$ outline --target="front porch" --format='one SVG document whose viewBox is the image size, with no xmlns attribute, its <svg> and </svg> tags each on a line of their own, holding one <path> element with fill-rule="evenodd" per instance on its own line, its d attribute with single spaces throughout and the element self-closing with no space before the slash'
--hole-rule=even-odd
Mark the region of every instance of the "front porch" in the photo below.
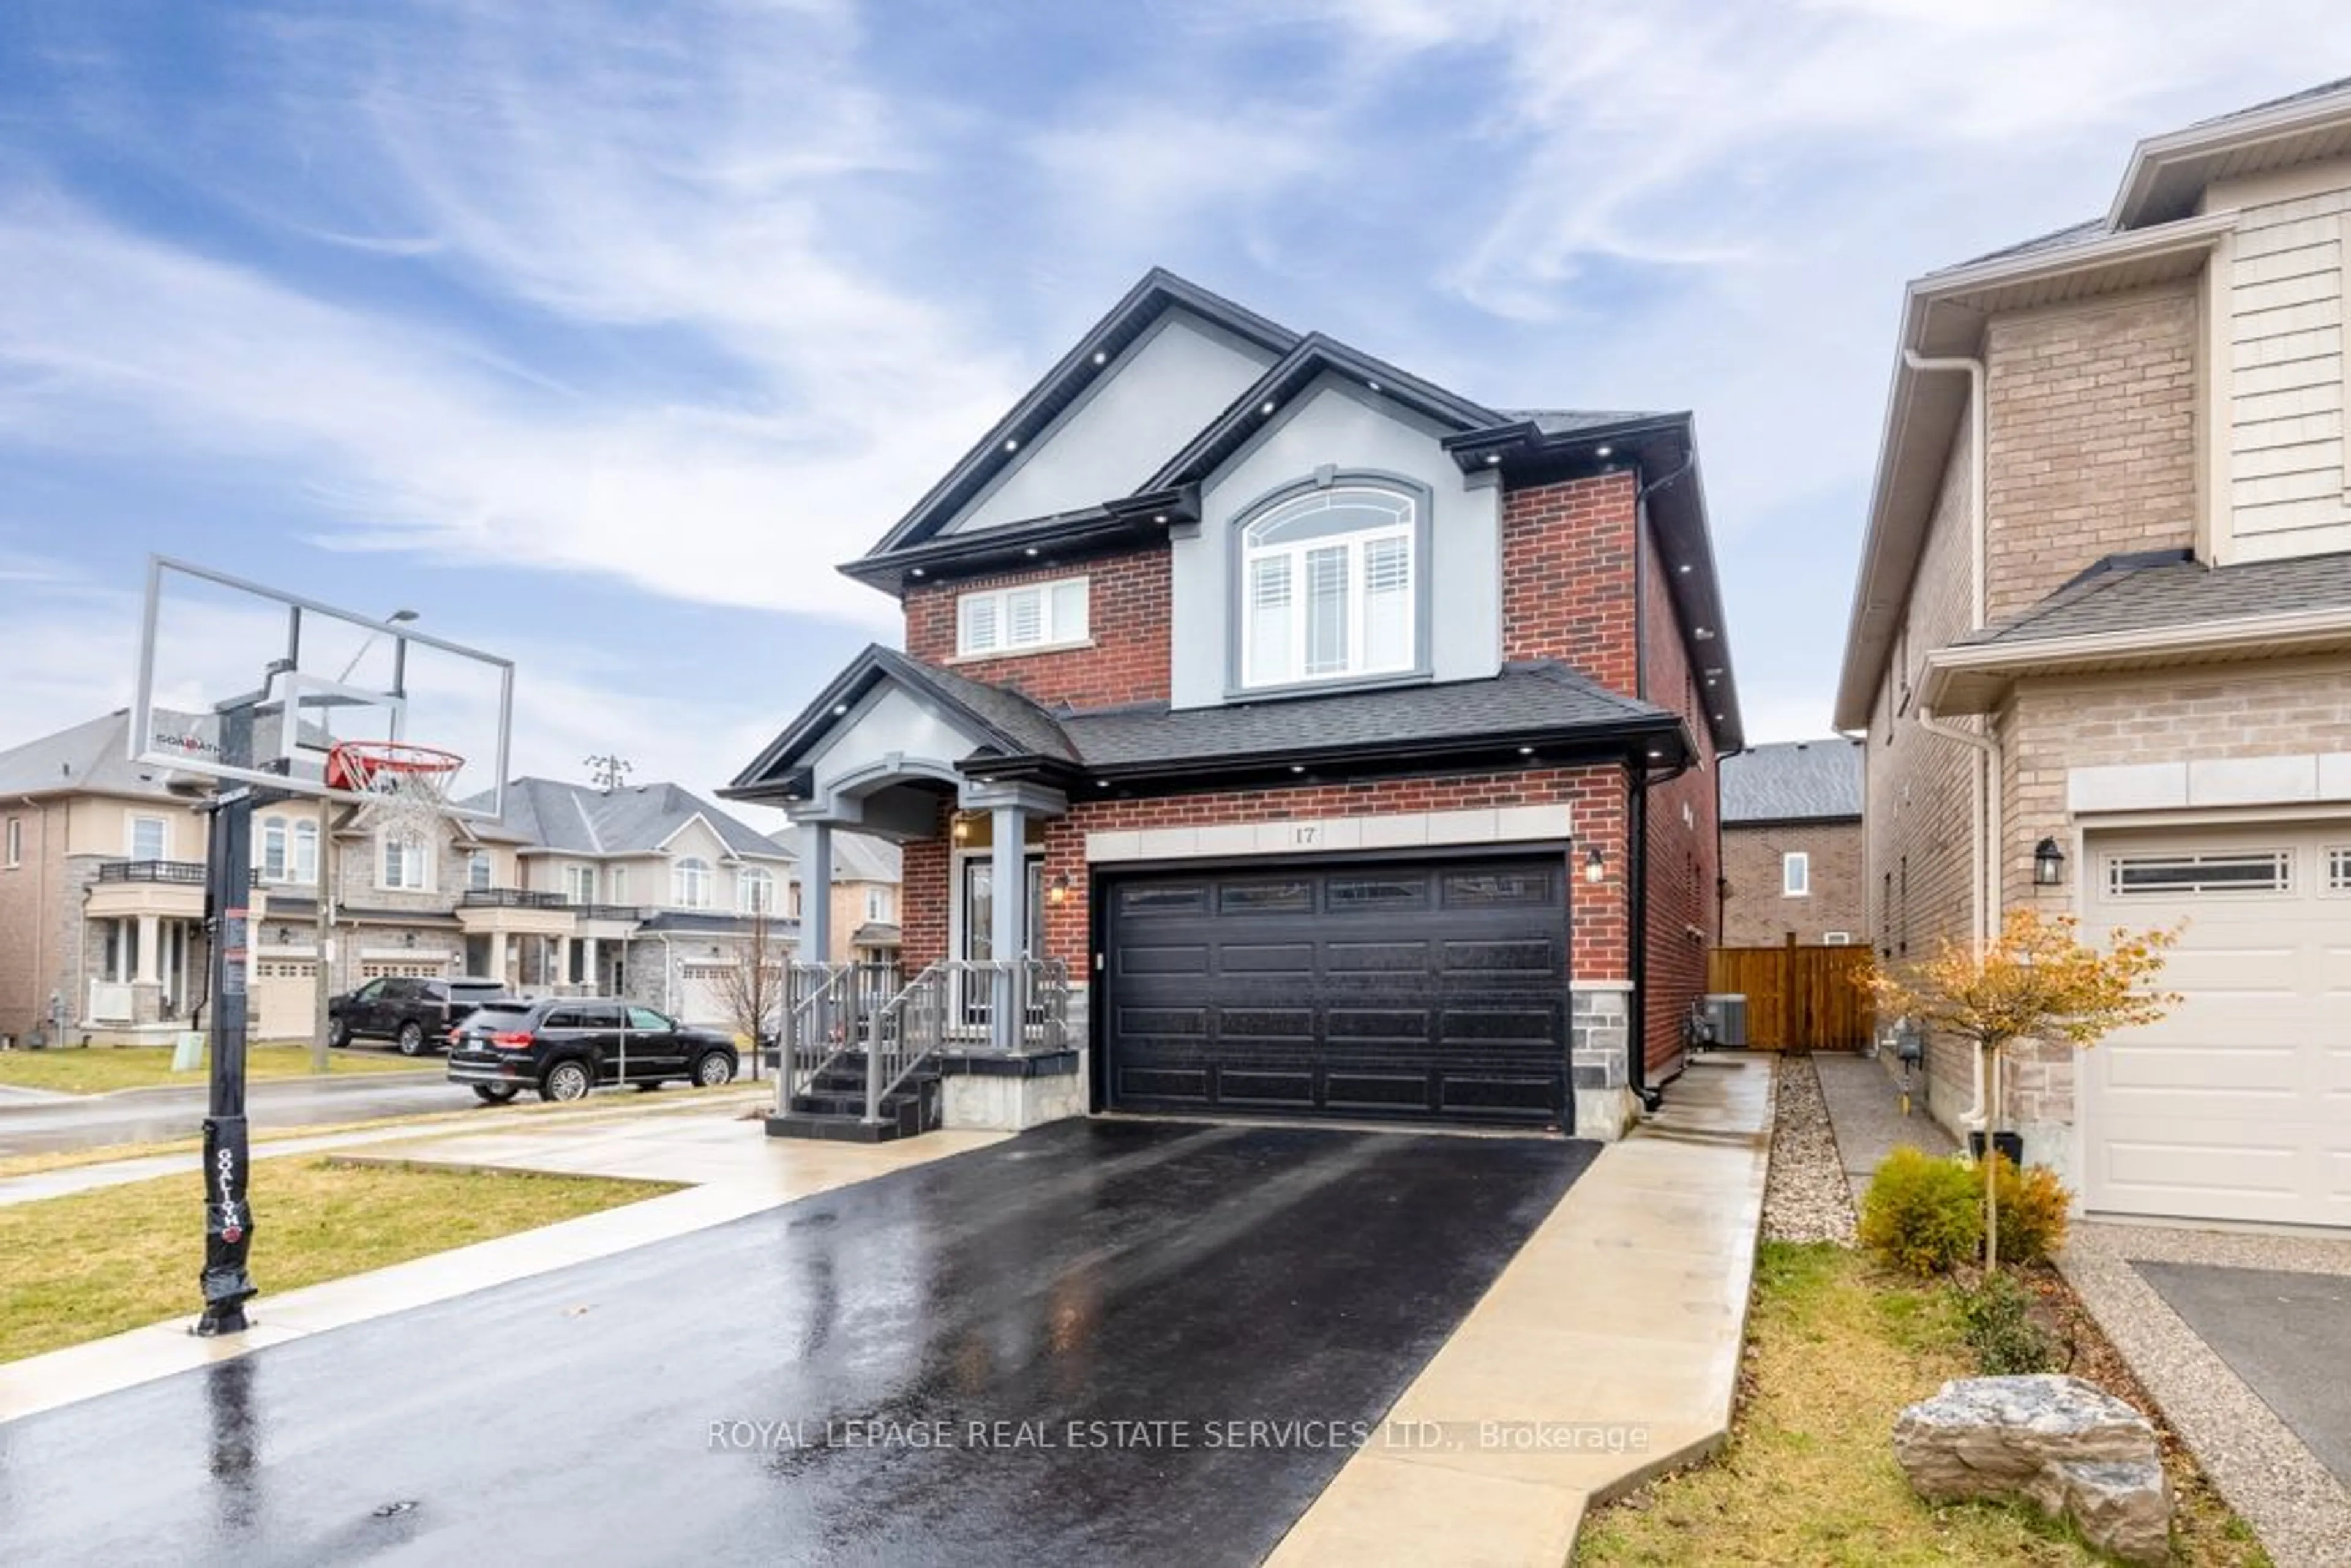
<svg viewBox="0 0 2351 1568">
<path fill-rule="evenodd" d="M 1026 958 L 1010 960 L 940 960 L 908 980 L 895 966 L 863 964 L 792 964 L 784 970 L 777 1105 L 767 1124 L 771 1135 L 875 1142 L 939 1129 L 1016 1131 L 1087 1110 L 1082 1053 L 1069 1026 L 1071 988 L 1064 965 Z"/>
</svg>

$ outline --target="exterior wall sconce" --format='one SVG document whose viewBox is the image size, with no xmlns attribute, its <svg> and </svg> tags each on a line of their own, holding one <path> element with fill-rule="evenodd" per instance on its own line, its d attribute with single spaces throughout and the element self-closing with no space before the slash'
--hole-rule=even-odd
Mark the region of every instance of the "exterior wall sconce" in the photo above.
<svg viewBox="0 0 2351 1568">
<path fill-rule="evenodd" d="M 970 834 L 970 824 L 963 814 L 958 812 L 951 826 L 951 836 L 954 841 L 959 843 L 966 841 Z"/>
<path fill-rule="evenodd" d="M 1071 880 L 1067 871 L 1057 874 L 1047 892 L 1048 904 L 1058 906 L 1066 903 L 1071 893 Z"/>
<path fill-rule="evenodd" d="M 2053 837 L 2044 837 L 2034 849 L 2033 880 L 2036 886 L 2055 887 L 2063 884 L 2066 857 Z"/>
<path fill-rule="evenodd" d="M 1605 865 L 1603 851 L 1596 844 L 1588 849 L 1583 869 L 1584 881 L 1596 884 L 1604 880 L 1605 873 Z"/>
</svg>

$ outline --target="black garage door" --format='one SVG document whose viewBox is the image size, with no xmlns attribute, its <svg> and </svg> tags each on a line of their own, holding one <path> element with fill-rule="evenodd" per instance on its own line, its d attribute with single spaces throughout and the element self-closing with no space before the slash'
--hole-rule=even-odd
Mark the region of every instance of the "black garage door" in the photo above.
<svg viewBox="0 0 2351 1568">
<path fill-rule="evenodd" d="M 1373 864 L 1291 864 L 1124 876 L 1105 883 L 1105 1099 L 1110 1109 L 1564 1124 L 1567 1102 L 1567 928 L 1563 856 L 1452 859 Z"/>
</svg>

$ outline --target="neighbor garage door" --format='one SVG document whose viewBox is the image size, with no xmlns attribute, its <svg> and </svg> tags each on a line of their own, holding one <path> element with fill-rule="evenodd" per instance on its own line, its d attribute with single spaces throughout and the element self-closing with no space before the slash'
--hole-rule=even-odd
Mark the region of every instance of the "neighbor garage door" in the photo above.
<svg viewBox="0 0 2351 1568">
<path fill-rule="evenodd" d="M 2081 1062 L 2085 1203 L 2092 1211 L 2283 1223 L 2351 1225 L 2351 823 L 2329 827 L 2093 837 L 2089 868 L 2094 929 L 2186 925 L 2160 984 L 2184 999 L 2162 1023 L 2120 1034 L 2090 1050 Z"/>
<path fill-rule="evenodd" d="M 1561 1124 L 1567 1109 L 1567 931 L 1563 862 L 1557 856 L 1345 865 L 1275 863 L 1241 870 L 1172 872 L 1122 877 L 1106 883 L 1106 1100 L 1111 1109 Z"/>
</svg>

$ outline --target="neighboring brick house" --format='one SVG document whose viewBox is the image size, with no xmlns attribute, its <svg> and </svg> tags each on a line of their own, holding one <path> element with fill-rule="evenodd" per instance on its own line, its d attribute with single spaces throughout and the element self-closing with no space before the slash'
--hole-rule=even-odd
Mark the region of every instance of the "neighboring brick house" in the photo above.
<svg viewBox="0 0 2351 1568">
<path fill-rule="evenodd" d="M 525 778 L 509 785 L 503 821 L 449 821 L 424 852 L 333 809 L 329 988 L 340 992 L 386 979 L 490 974 L 525 995 L 623 990 L 695 1022 L 726 1022 L 715 971 L 733 959 L 752 899 L 784 911 L 792 877 L 790 851 L 674 785 L 635 786 L 606 797 L 589 788 Z M 204 883 L 211 780 L 127 760 L 128 716 L 121 711 L 0 753 L 0 1035 L 21 1042 L 128 1043 L 165 1040 L 201 1022 L 209 983 Z M 316 1018 L 319 812 L 314 800 L 259 806 L 253 821 L 252 1030 L 259 1040 L 309 1039 Z M 785 917 L 778 935 L 793 941 L 798 928 Z"/>
<path fill-rule="evenodd" d="M 1863 759 L 1861 743 L 1837 738 L 1761 745 L 1721 760 L 1719 772 L 1722 831 L 1722 874 L 1719 942 L 1727 946 L 1857 945 L 1865 941 L 1867 908 L 1864 881 Z"/>
<path fill-rule="evenodd" d="M 1517 1124 L 1612 1135 L 1681 1068 L 1684 1020 L 1703 987 L 1717 875 L 1713 758 L 1740 737 L 1689 416 L 1499 411 L 1471 402 L 1320 335 L 1296 333 L 1157 270 L 1136 287 L 866 555 L 842 570 L 903 602 L 907 650 L 863 653 L 723 793 L 785 807 L 800 827 L 812 949 L 837 831 L 872 831 L 903 845 L 904 970 L 979 986 L 1000 962 L 1059 962 L 1073 978 L 1076 1090 L 1048 1097 L 1050 1107 Z M 1008 1012 L 967 988 L 953 1006 L 999 1051 L 1019 1039 Z"/>
<path fill-rule="evenodd" d="M 2140 143 L 2107 214 L 1910 284 L 1838 701 L 1838 727 L 1866 733 L 1869 940 L 1896 963 L 1982 937 L 2017 905 L 2081 915 L 2087 929 L 2183 925 L 2165 984 L 2186 998 L 2169 1019 L 2082 1051 L 2023 1046 L 2002 1099 L 2031 1158 L 2058 1166 L 2093 1213 L 2351 1225 L 2351 472 L 2346 469 L 2345 256 L 2351 251 L 2351 83 L 2339 83 Z M 1930 1053 L 1930 1107 L 1947 1124 L 1972 1124 L 1983 1101 L 1970 1050 L 1938 1040 Z"/>
</svg>

